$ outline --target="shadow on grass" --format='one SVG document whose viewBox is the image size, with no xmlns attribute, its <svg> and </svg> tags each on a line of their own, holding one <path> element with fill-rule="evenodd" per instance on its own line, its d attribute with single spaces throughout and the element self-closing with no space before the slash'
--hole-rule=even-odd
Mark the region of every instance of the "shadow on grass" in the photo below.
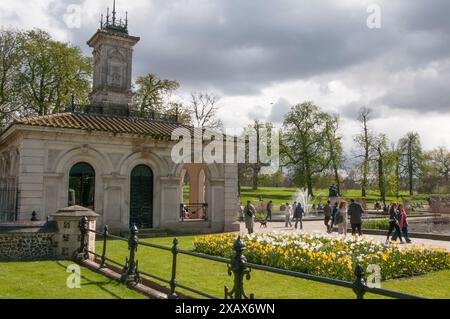
<svg viewBox="0 0 450 319">
<path fill-rule="evenodd" d="M 129 289 L 127 286 L 120 283 L 113 279 L 108 278 L 100 274 L 97 275 L 102 276 L 106 279 L 103 281 L 94 281 L 84 275 L 81 275 L 81 278 L 85 280 L 88 283 L 83 283 L 80 285 L 85 286 L 95 286 L 111 296 L 118 299 L 123 299 L 123 298 L 107 288 L 105 286 L 109 285 L 120 286 L 118 285 L 123 286 L 123 288 Z M 67 269 L 67 265 L 66 265 L 61 261 L 56 261 L 56 264 L 61 267 L 65 269 Z M 83 267 L 83 268 L 87 270 L 87 269 Z"/>
</svg>

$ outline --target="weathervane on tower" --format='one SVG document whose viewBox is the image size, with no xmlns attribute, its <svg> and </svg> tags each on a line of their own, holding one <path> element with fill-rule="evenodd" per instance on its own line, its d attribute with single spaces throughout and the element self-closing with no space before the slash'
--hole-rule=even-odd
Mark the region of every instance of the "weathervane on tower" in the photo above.
<svg viewBox="0 0 450 319">
<path fill-rule="evenodd" d="M 101 15 L 100 28 L 101 29 L 110 30 L 114 31 L 121 32 L 128 34 L 128 12 L 126 12 L 125 22 L 122 22 L 122 21 L 121 17 L 118 22 L 116 16 L 116 13 L 117 15 L 116 9 L 116 1 L 114 0 L 113 5 L 112 17 L 110 20 L 109 7 L 107 9 L 106 21 L 104 23 L 103 18 L 103 14 Z"/>
</svg>

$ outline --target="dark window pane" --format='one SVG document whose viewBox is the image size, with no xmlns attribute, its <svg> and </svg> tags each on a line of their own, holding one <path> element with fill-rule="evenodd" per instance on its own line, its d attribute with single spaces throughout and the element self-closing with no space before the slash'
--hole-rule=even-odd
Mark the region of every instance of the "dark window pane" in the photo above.
<svg viewBox="0 0 450 319">
<path fill-rule="evenodd" d="M 140 165 L 134 168 L 131 174 L 131 178 L 130 185 L 131 183 L 130 198 L 130 225 L 135 224 L 140 228 L 153 228 L 153 172 L 148 166 Z"/>
<path fill-rule="evenodd" d="M 69 177 L 69 189 L 73 190 L 75 194 L 75 203 L 68 203 L 79 205 L 94 210 L 95 194 L 95 172 L 93 168 L 89 164 L 85 163 L 78 163 L 72 167 Z"/>
</svg>

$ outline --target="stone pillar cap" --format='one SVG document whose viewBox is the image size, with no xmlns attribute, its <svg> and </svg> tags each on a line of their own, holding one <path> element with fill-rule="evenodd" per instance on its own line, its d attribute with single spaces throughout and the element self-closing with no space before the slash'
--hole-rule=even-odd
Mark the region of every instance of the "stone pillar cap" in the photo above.
<svg viewBox="0 0 450 319">
<path fill-rule="evenodd" d="M 83 216 L 90 217 L 97 217 L 100 215 L 89 209 L 81 206 L 75 205 L 76 206 L 72 206 L 60 209 L 59 211 L 55 213 L 50 215 L 52 217 L 85 217 Z"/>
</svg>

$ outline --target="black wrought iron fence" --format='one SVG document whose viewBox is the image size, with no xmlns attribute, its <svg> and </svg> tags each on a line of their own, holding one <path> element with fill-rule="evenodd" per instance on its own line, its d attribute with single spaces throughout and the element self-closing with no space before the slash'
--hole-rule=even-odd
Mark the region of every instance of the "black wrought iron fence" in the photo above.
<svg viewBox="0 0 450 319">
<path fill-rule="evenodd" d="M 426 299 L 422 297 L 379 288 L 373 288 L 368 286 L 364 279 L 364 268 L 358 264 L 355 269 L 355 282 L 350 282 L 303 273 L 250 263 L 248 263 L 244 255 L 245 245 L 239 236 L 235 241 L 233 247 L 235 253 L 231 259 L 206 255 L 178 248 L 178 239 L 174 238 L 172 247 L 138 241 L 138 230 L 136 226 L 131 226 L 129 239 L 110 234 L 106 225 L 102 233 L 88 228 L 87 218 L 83 218 L 80 222 L 81 240 L 78 257 L 82 260 L 88 258 L 90 254 L 98 258 L 101 267 L 107 267 L 109 263 L 122 268 L 121 282 L 137 284 L 142 282 L 142 278 L 146 277 L 169 285 L 171 291 L 166 295 L 170 299 L 178 299 L 177 289 L 182 289 L 203 297 L 211 299 L 222 299 L 221 298 L 182 284 L 177 281 L 177 256 L 181 254 L 224 264 L 228 266 L 228 274 L 233 277 L 233 285 L 231 289 L 224 287 L 224 299 L 254 299 L 256 295 L 245 293 L 244 282 L 251 279 L 251 270 L 257 270 L 322 283 L 352 289 L 357 299 L 364 299 L 365 294 L 370 293 L 382 296 L 400 299 Z M 169 279 L 145 272 L 140 270 L 136 254 L 138 245 L 166 251 L 172 254 L 171 278 Z M 129 256 L 125 260 L 125 265 L 107 257 L 107 238 L 128 242 Z M 103 236 L 102 254 L 87 250 L 87 232 L 92 232 Z"/>
<path fill-rule="evenodd" d="M 19 193 L 19 189 L 14 187 L 15 188 L 0 188 L 0 222 L 12 222 L 17 221 L 19 205 L 18 206 Z"/>
</svg>

